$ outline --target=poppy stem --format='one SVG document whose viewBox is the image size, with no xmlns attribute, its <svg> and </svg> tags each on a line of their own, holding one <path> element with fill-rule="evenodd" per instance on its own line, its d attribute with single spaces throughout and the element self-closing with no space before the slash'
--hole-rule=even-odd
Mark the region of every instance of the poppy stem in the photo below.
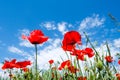
<svg viewBox="0 0 120 80">
<path fill-rule="evenodd" d="M 12 79 L 12 75 L 11 70 L 10 68 L 10 73 L 9 74 L 10 80 L 12 80 L 11 77 Z"/>
<path fill-rule="evenodd" d="M 35 51 L 36 55 L 35 56 L 36 58 L 35 63 L 36 61 L 35 66 L 36 76 L 36 80 L 37 80 L 38 77 L 37 72 L 37 44 L 35 44 Z"/>
</svg>

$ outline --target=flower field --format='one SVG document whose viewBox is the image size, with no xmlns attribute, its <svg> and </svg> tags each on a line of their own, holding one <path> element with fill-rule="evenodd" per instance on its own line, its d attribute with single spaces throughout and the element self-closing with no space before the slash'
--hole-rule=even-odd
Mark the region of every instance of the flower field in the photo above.
<svg viewBox="0 0 120 80">
<path fill-rule="evenodd" d="M 22 35 L 22 39 L 24 40 L 28 40 L 30 43 L 34 45 L 35 51 L 35 60 L 33 64 L 30 60 L 18 61 L 15 59 L 13 59 L 10 61 L 5 60 L 1 68 L 5 73 L 3 74 L 7 74 L 7 77 L 0 77 L 0 80 L 120 80 L 120 71 L 117 70 L 117 66 L 116 65 L 120 66 L 120 55 L 118 54 L 115 56 L 119 59 L 114 59 L 111 54 L 112 54 L 109 47 L 109 45 L 106 41 L 105 45 L 108 51 L 100 53 L 100 51 L 98 51 L 94 45 L 90 40 L 88 36 L 84 31 L 84 34 L 86 39 L 86 43 L 82 43 L 82 38 L 80 33 L 74 30 L 66 32 L 63 37 L 63 39 L 61 42 L 61 47 L 64 51 L 67 57 L 67 60 L 65 60 L 61 57 L 62 62 L 58 61 L 56 62 L 52 59 L 48 61 L 49 67 L 49 69 L 44 70 L 40 70 L 38 64 L 38 45 L 40 45 L 48 41 L 49 37 L 44 35 L 44 33 L 40 30 L 34 30 L 28 35 L 30 36 Z M 81 48 L 82 44 L 86 44 L 86 46 L 85 48 Z M 33 67 L 30 67 L 31 66 Z"/>
</svg>

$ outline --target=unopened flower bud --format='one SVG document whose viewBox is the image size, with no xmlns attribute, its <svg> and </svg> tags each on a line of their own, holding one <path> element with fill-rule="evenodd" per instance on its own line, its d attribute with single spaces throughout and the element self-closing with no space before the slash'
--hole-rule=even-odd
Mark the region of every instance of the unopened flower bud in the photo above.
<svg viewBox="0 0 120 80">
<path fill-rule="evenodd" d="M 96 67 L 99 69 L 97 70 L 102 70 L 103 68 L 103 64 L 101 60 L 98 60 L 96 64 Z"/>
</svg>

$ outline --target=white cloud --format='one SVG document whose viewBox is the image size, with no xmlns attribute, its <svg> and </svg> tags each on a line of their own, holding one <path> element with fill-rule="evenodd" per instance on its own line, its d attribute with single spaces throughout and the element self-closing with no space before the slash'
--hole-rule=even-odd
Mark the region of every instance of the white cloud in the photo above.
<svg viewBox="0 0 120 80">
<path fill-rule="evenodd" d="M 101 26 L 104 24 L 105 18 L 100 18 L 98 14 L 94 14 L 90 17 L 87 17 L 81 21 L 79 28 L 80 31 L 86 29 L 88 29 Z"/>
<path fill-rule="evenodd" d="M 63 35 L 67 30 L 67 23 L 65 22 L 61 22 L 63 23 L 58 23 L 58 31 L 60 31 Z"/>
<path fill-rule="evenodd" d="M 22 40 L 19 44 L 20 46 L 27 47 L 34 47 L 33 43 L 32 45 L 28 40 Z"/>
<path fill-rule="evenodd" d="M 45 22 L 39 25 L 43 27 L 44 27 L 48 30 L 55 30 L 56 29 L 55 24 L 54 22 Z"/>
<path fill-rule="evenodd" d="M 25 35 L 29 35 L 30 31 L 29 29 L 21 29 L 23 30 L 19 30 L 21 36 L 23 33 Z"/>
<path fill-rule="evenodd" d="M 114 41 L 114 46 L 120 48 L 120 38 L 116 39 L 114 39 L 113 43 Z"/>
<path fill-rule="evenodd" d="M 13 46 L 9 46 L 8 49 L 9 51 L 13 53 L 22 54 L 23 51 L 19 49 L 18 48 Z"/>
<path fill-rule="evenodd" d="M 59 39 L 55 39 L 54 42 L 53 46 L 56 47 L 60 45 L 61 40 Z"/>
<path fill-rule="evenodd" d="M 39 68 L 43 69 L 41 68 L 45 69 L 49 67 L 48 65 L 49 65 L 48 61 L 51 59 L 52 59 L 56 62 L 57 61 L 61 61 L 60 55 L 65 61 L 66 57 L 65 52 L 63 51 L 61 47 L 53 48 L 52 46 L 51 49 L 44 49 L 44 50 L 39 52 L 40 54 L 38 56 L 38 60 L 39 64 L 38 62 Z"/>
<path fill-rule="evenodd" d="M 8 51 L 19 55 L 22 56 L 24 56 L 24 58 L 28 58 L 30 55 L 31 57 L 31 55 L 24 51 L 14 46 L 9 46 L 8 49 Z"/>
</svg>

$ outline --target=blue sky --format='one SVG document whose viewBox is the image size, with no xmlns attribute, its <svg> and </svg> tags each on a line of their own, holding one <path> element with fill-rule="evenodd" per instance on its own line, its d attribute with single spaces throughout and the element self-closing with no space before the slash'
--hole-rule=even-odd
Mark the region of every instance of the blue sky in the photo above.
<svg viewBox="0 0 120 80">
<path fill-rule="evenodd" d="M 24 59 L 22 60 L 29 59 L 34 61 L 32 56 L 34 55 L 34 47 L 27 41 L 25 41 L 21 40 L 21 35 L 24 34 L 29 34 L 29 32 L 35 29 L 41 29 L 44 33 L 44 34 L 50 38 L 49 41 L 39 46 L 40 51 L 39 54 L 39 60 L 42 61 L 39 65 L 46 63 L 44 59 L 48 60 L 52 58 L 56 60 L 55 55 L 58 56 L 58 55 L 60 51 L 62 56 L 62 49 L 60 49 L 60 43 L 63 37 L 63 34 L 67 31 L 72 30 L 76 30 L 80 32 L 83 37 L 83 43 L 84 41 L 84 35 L 81 33 L 84 31 L 88 34 L 92 42 L 93 41 L 97 41 L 99 45 L 103 44 L 106 39 L 111 45 L 113 50 L 117 50 L 120 46 L 120 32 L 116 32 L 120 27 L 114 25 L 113 21 L 112 21 L 108 15 L 108 13 L 110 13 L 120 21 L 120 9 L 119 11 L 120 4 L 119 6 L 120 1 L 118 0 L 112 1 L 114 0 L 90 0 L 40 0 L 13 0 L 0 0 L 0 51 L 0 58 L 2 63 L 5 59 L 11 59 L 16 58 L 19 60 Z M 57 53 L 57 54 L 53 54 L 53 53 Z"/>
</svg>

